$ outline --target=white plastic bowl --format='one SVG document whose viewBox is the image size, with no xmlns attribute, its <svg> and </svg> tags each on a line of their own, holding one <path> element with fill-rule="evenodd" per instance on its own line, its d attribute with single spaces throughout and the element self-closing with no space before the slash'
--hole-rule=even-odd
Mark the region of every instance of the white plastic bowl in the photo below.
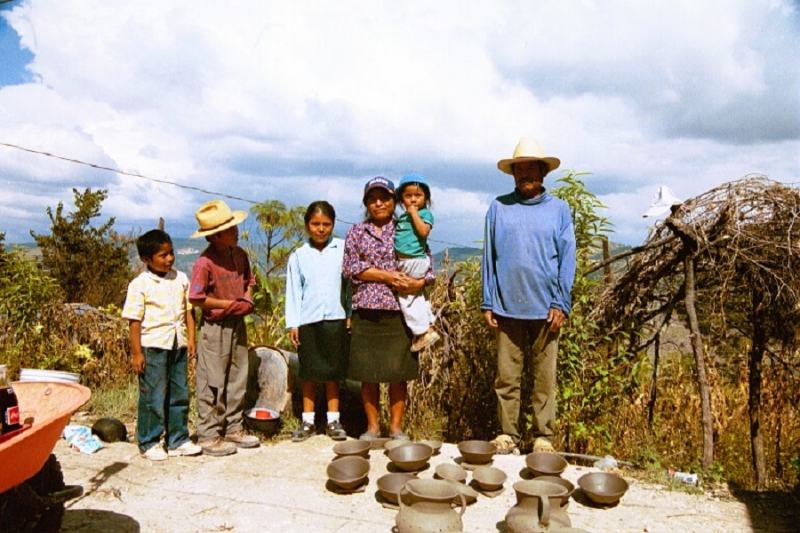
<svg viewBox="0 0 800 533">
<path fill-rule="evenodd" d="M 63 371 L 40 369 L 32 369 L 26 368 L 21 370 L 20 377 L 20 381 L 27 382 L 58 382 L 79 383 L 80 379 L 80 374 Z"/>
</svg>

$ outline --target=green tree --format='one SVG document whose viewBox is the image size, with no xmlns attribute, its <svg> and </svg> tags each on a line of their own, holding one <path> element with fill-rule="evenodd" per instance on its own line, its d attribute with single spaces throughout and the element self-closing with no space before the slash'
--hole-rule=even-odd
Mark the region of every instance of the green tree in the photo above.
<svg viewBox="0 0 800 533">
<path fill-rule="evenodd" d="M 251 210 L 259 225 L 259 231 L 254 234 L 245 234 L 246 245 L 257 281 L 257 286 L 253 293 L 256 312 L 266 323 L 266 327 L 256 333 L 256 341 L 278 344 L 283 336 L 283 304 L 285 280 L 284 275 L 289 256 L 294 249 L 302 243 L 305 237 L 304 222 L 305 207 L 299 206 L 289 208 L 278 200 L 269 200 L 253 206 Z"/>
<path fill-rule="evenodd" d="M 102 203 L 107 197 L 107 190 L 92 191 L 89 187 L 83 193 L 73 188 L 75 210 L 64 215 L 64 206 L 60 201 L 55 211 L 49 206 L 46 211 L 51 223 L 50 235 L 39 235 L 31 232 L 42 252 L 43 265 L 50 276 L 58 280 L 64 292 L 67 301 L 87 303 L 94 306 L 123 303 L 125 288 L 131 276 L 129 253 L 130 239 L 113 231 L 114 217 L 99 226 L 92 226 L 92 220 L 100 216 Z"/>
</svg>

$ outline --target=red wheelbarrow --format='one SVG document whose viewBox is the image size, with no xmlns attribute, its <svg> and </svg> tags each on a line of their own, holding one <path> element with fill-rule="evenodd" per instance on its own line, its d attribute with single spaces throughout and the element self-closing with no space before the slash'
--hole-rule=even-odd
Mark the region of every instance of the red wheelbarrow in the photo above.
<svg viewBox="0 0 800 533">
<path fill-rule="evenodd" d="M 91 393 L 88 388 L 74 383 L 52 382 L 14 382 L 13 386 L 19 402 L 20 420 L 25 421 L 22 429 L 0 436 L 0 531 L 58 531 L 64 511 L 64 502 L 82 494 L 83 490 L 81 486 L 65 486 L 60 466 L 52 452 L 72 414 L 90 399 Z"/>
</svg>

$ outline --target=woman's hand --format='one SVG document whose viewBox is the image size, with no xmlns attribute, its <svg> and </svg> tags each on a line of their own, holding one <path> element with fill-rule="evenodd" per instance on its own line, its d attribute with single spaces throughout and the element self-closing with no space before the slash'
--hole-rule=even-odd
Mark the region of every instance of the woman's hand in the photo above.
<svg viewBox="0 0 800 533">
<path fill-rule="evenodd" d="M 421 279 L 414 278 L 406 274 L 400 273 L 402 276 L 393 287 L 400 295 L 411 295 L 417 293 L 425 287 L 425 280 L 420 278 Z"/>
<path fill-rule="evenodd" d="M 289 338 L 292 343 L 297 348 L 300 344 L 299 332 L 299 328 L 291 328 L 289 332 Z"/>
</svg>

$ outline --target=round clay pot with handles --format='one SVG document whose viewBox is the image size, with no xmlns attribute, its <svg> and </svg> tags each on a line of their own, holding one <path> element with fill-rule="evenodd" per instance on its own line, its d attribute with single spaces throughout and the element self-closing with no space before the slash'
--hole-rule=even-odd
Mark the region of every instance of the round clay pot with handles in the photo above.
<svg viewBox="0 0 800 533">
<path fill-rule="evenodd" d="M 567 494 L 566 488 L 547 482 L 534 480 L 518 481 L 513 485 L 517 499 L 517 504 L 509 510 L 505 519 L 509 531 L 513 533 L 536 533 L 547 530 L 551 525 L 555 527 L 567 527 L 571 525 L 568 516 L 564 513 L 556 511 L 560 508 L 561 499 Z"/>
<path fill-rule="evenodd" d="M 466 509 L 466 500 L 462 492 L 453 484 L 447 481 L 428 479 L 411 479 L 400 489 L 399 500 L 400 509 L 396 517 L 396 522 L 398 533 L 430 533 L 448 531 L 463 531 L 462 517 Z M 451 504 L 457 497 L 460 501 L 461 511 L 456 513 Z"/>
</svg>

